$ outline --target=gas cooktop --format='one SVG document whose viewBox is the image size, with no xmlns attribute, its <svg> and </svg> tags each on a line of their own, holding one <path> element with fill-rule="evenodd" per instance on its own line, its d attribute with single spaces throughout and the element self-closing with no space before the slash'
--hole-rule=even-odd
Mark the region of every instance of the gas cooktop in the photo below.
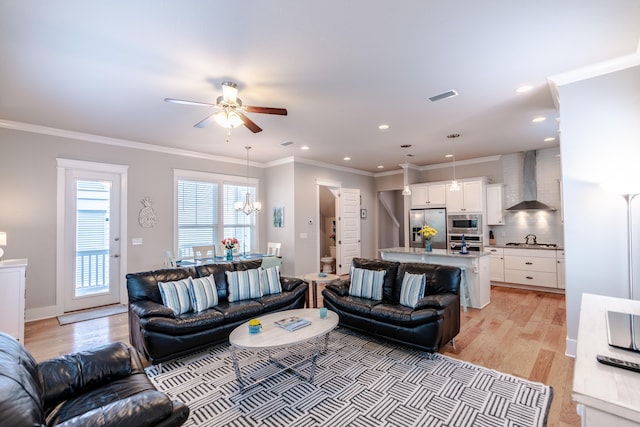
<svg viewBox="0 0 640 427">
<path fill-rule="evenodd" d="M 508 246 L 523 247 L 528 248 L 555 248 L 559 245 L 555 244 L 549 243 L 524 243 L 510 242 L 505 244 Z"/>
</svg>

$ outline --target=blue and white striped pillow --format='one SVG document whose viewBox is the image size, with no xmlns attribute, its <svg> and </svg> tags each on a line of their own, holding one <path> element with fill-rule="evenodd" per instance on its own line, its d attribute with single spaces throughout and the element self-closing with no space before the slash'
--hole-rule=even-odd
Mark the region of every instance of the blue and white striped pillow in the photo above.
<svg viewBox="0 0 640 427">
<path fill-rule="evenodd" d="M 199 312 L 215 306 L 218 304 L 218 293 L 213 275 L 205 277 L 192 279 L 189 287 L 189 291 L 193 308 L 194 311 Z"/>
<path fill-rule="evenodd" d="M 158 285 L 164 305 L 172 309 L 176 315 L 183 314 L 192 311 L 191 300 L 189 293 L 189 287 L 191 280 L 190 276 L 180 281 L 164 282 L 158 282 Z"/>
<path fill-rule="evenodd" d="M 401 287 L 400 300 L 400 304 L 408 307 L 415 308 L 419 300 L 423 297 L 426 279 L 425 274 L 411 274 L 405 272 Z"/>
<path fill-rule="evenodd" d="M 228 288 L 228 298 L 229 302 L 233 302 L 248 299 L 258 298 L 262 296 L 262 292 L 260 280 L 260 269 L 250 269 L 250 270 L 225 272 L 227 278 Z"/>
<path fill-rule="evenodd" d="M 261 269 L 261 279 L 262 291 L 263 295 L 278 294 L 282 292 L 279 273 L 279 267 L 278 266 L 265 269 Z"/>
<path fill-rule="evenodd" d="M 351 267 L 351 282 L 349 290 L 349 294 L 353 296 L 375 300 L 377 301 L 382 300 L 383 290 L 383 284 L 386 270 L 371 270 Z"/>
</svg>

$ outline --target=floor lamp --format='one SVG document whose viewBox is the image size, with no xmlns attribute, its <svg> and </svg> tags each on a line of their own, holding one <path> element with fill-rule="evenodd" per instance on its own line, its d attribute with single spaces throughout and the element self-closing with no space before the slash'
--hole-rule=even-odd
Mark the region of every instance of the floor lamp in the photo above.
<svg viewBox="0 0 640 427">
<path fill-rule="evenodd" d="M 632 228 L 632 201 L 639 193 L 634 194 L 627 194 L 623 195 L 627 205 L 627 241 L 628 263 L 628 273 L 629 299 L 634 300 L 633 277 L 633 258 L 632 254 L 633 248 L 632 237 L 633 239 Z"/>
</svg>

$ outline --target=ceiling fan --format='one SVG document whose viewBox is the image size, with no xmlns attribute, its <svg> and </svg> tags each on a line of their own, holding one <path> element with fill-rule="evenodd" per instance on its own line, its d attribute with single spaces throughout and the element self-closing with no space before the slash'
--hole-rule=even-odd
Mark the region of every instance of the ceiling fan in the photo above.
<svg viewBox="0 0 640 427">
<path fill-rule="evenodd" d="M 228 81 L 222 82 L 222 89 L 223 95 L 218 97 L 215 104 L 169 98 L 163 99 L 167 102 L 188 105 L 211 107 L 216 107 L 217 111 L 195 124 L 193 127 L 202 128 L 209 124 L 212 120 L 215 121 L 223 127 L 230 130 L 241 125 L 245 126 L 254 133 L 263 131 L 257 124 L 244 114 L 244 112 L 281 115 L 287 115 L 287 110 L 283 108 L 264 107 L 252 106 L 244 106 L 241 99 L 237 97 L 238 91 L 236 83 Z"/>
</svg>

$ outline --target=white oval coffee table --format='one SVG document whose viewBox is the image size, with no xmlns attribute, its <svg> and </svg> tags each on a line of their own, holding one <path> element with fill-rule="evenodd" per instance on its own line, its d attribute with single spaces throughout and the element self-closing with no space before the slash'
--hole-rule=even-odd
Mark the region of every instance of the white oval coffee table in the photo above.
<svg viewBox="0 0 640 427">
<path fill-rule="evenodd" d="M 272 313 L 258 318 L 262 326 L 261 332 L 257 334 L 249 334 L 247 321 L 233 330 L 229 337 L 231 357 L 236 375 L 241 391 L 283 371 L 290 371 L 312 383 L 317 365 L 317 359 L 320 353 L 324 353 L 327 348 L 329 333 L 337 326 L 339 318 L 335 312 L 328 311 L 326 319 L 320 318 L 319 309 L 296 309 Z M 269 360 L 282 368 L 266 377 L 253 381 L 243 378 L 237 353 L 240 349 L 258 353 L 267 351 Z M 280 359 L 273 358 L 270 350 L 279 349 L 286 349 L 305 342 L 314 342 L 314 349 L 308 358 L 303 359 L 293 364 L 286 364 Z M 311 321 L 311 324 L 294 331 L 289 331 L 276 325 L 276 321 L 294 316 Z M 304 375 L 299 369 L 307 363 L 311 363 L 309 375 Z"/>
</svg>

